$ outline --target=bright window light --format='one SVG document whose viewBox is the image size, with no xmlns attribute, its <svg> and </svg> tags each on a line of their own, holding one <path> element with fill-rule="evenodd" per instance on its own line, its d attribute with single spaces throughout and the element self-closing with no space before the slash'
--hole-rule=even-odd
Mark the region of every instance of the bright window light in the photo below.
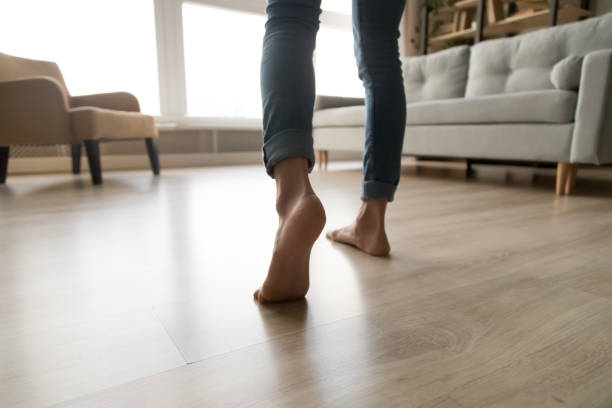
<svg viewBox="0 0 612 408">
<path fill-rule="evenodd" d="M 323 95 L 352 96 L 363 97 L 364 91 L 362 84 L 358 77 L 358 72 L 355 60 L 353 48 L 353 37 L 350 31 L 326 27 L 322 26 L 319 31 L 317 39 L 315 55 L 316 89 L 318 94 Z"/>
<path fill-rule="evenodd" d="M 189 3 L 184 3 L 183 8 L 183 17 L 185 68 L 187 93 L 187 108 L 189 116 L 220 117 L 244 117 L 257 118 L 261 117 L 260 68 L 265 20 L 265 16 Z"/>
<path fill-rule="evenodd" d="M 154 11 L 153 0 L 20 0 L 2 0 L 0 4 L 0 52 L 27 58 L 47 60 L 55 62 L 59 65 L 71 94 L 76 95 L 117 91 L 126 91 L 137 95 L 144 113 L 159 114 L 159 98 Z"/>
<path fill-rule="evenodd" d="M 338 13 L 350 15 L 352 11 L 352 0 L 322 0 L 322 4 L 321 8 L 326 11 L 330 11 Z"/>
</svg>

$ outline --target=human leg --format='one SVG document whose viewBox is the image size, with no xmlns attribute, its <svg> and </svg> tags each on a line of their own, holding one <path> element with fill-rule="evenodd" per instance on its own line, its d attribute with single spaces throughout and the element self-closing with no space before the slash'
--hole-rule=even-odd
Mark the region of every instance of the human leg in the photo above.
<svg viewBox="0 0 612 408">
<path fill-rule="evenodd" d="M 321 0 L 269 0 L 267 10 L 268 18 L 263 48 L 261 76 L 264 140 L 264 160 L 268 174 L 276 179 L 277 191 L 277 201 L 276 205 L 279 221 L 271 263 L 264 283 L 253 295 L 258 302 L 292 300 L 304 297 L 309 287 L 309 260 L 312 247 L 322 230 L 325 222 L 324 209 L 311 187 L 308 175 L 314 164 L 314 152 L 312 142 L 312 119 L 314 100 L 314 73 L 312 59 L 319 22 Z"/>
<path fill-rule="evenodd" d="M 387 255 L 390 249 L 384 226 L 384 221 L 387 203 L 393 200 L 395 191 L 399 181 L 401 166 L 401 154 L 405 129 L 406 106 L 399 54 L 398 40 L 399 34 L 398 27 L 406 0 L 389 0 L 382 2 L 375 0 L 353 0 L 353 29 L 355 45 L 355 54 L 359 69 L 359 76 L 365 88 L 366 106 L 365 149 L 363 160 L 362 206 L 354 223 L 344 228 L 329 232 L 326 236 L 333 240 L 353 245 L 367 253 L 374 255 Z"/>
<path fill-rule="evenodd" d="M 312 119 L 315 94 L 314 70 L 312 60 L 318 30 L 321 0 L 268 0 L 266 30 L 264 38 L 261 68 L 261 84 L 263 113 L 264 153 L 264 160 L 268 174 L 273 177 L 274 166 L 280 161 L 289 157 L 302 157 L 308 160 L 308 170 L 312 169 L 315 160 L 312 139 Z"/>
</svg>

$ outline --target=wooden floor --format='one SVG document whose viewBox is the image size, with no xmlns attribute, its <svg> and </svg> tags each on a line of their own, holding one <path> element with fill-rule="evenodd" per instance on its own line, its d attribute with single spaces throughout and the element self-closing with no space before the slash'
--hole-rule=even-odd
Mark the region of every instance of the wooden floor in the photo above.
<svg viewBox="0 0 612 408">
<path fill-rule="evenodd" d="M 575 196 L 555 197 L 553 170 L 476 166 L 475 178 L 466 179 L 461 166 L 424 163 L 407 165 L 395 201 L 389 208 L 388 229 L 393 252 L 389 258 L 371 258 L 351 248 L 319 239 L 311 256 L 312 286 L 305 302 L 263 307 L 252 302 L 251 294 L 265 276 L 277 220 L 274 211 L 274 186 L 259 166 L 165 171 L 158 180 L 146 172 L 106 173 L 104 187 L 93 188 L 87 176 L 9 177 L 7 186 L 0 186 L 0 407 L 9 407 L 391 407 L 466 408 L 479 407 L 612 407 L 612 173 L 610 169 L 580 171 Z M 350 222 L 359 205 L 359 168 L 333 169 L 313 174 L 313 182 L 326 206 L 329 229 Z"/>
</svg>

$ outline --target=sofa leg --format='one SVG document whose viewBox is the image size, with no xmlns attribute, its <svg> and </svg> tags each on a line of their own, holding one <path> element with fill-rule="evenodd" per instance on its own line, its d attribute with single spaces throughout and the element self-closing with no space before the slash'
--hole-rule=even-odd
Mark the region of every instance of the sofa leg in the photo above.
<svg viewBox="0 0 612 408">
<path fill-rule="evenodd" d="M 99 141 L 95 140 L 87 140 L 84 142 L 88 161 L 93 185 L 98 185 L 102 184 L 102 174 L 100 156 L 99 145 Z"/>
<path fill-rule="evenodd" d="M 575 164 L 564 162 L 560 162 L 557 166 L 556 191 L 556 195 L 569 195 L 573 193 L 575 184 L 578 166 L 579 165 Z"/>
<path fill-rule="evenodd" d="M 317 164 L 319 170 L 322 170 L 327 169 L 328 165 L 328 158 L 329 158 L 328 154 L 329 150 L 323 150 L 317 149 L 319 150 L 315 150 L 315 161 Z"/>
<path fill-rule="evenodd" d="M 0 146 L 0 184 L 5 184 L 6 182 L 7 173 L 8 169 L 9 153 L 10 150 L 8 146 Z"/>
<path fill-rule="evenodd" d="M 569 163 L 558 162 L 557 166 L 556 187 L 556 195 L 564 195 L 565 189 L 569 167 Z"/>
<path fill-rule="evenodd" d="M 153 138 L 145 138 L 145 142 L 149 158 L 152 171 L 155 176 L 159 175 L 160 173 L 159 157 L 158 152 L 156 140 Z"/>
<path fill-rule="evenodd" d="M 576 182 L 578 168 L 578 164 L 570 164 L 570 166 L 565 186 L 565 191 L 563 192 L 567 195 L 569 195 L 573 194 Z"/>
<path fill-rule="evenodd" d="M 466 159 L 466 176 L 467 178 L 471 177 L 474 173 L 472 165 L 473 164 L 471 159 Z"/>
<path fill-rule="evenodd" d="M 81 170 L 81 163 L 82 145 L 79 143 L 76 144 L 71 144 L 72 171 L 74 175 L 79 174 L 80 174 Z"/>
</svg>

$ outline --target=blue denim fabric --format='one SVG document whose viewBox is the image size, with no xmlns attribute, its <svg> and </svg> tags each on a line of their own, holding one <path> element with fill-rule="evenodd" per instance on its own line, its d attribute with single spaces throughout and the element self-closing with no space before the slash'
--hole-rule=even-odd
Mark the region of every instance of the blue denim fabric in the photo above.
<svg viewBox="0 0 612 408">
<path fill-rule="evenodd" d="M 264 142 L 264 160 L 268 174 L 272 176 L 275 164 L 288 157 L 302 157 L 308 159 L 310 171 L 314 165 L 314 153 L 312 143 L 312 120 L 315 90 L 315 81 L 312 60 L 319 23 L 321 0 L 268 0 L 266 31 L 264 39 L 261 72 Z M 366 110 L 364 173 L 361 199 L 384 199 L 392 201 L 399 180 L 402 145 L 405 128 L 406 106 L 398 46 L 399 24 L 406 0 L 353 0 L 353 21 L 354 49 L 361 79 L 365 88 Z"/>
</svg>

